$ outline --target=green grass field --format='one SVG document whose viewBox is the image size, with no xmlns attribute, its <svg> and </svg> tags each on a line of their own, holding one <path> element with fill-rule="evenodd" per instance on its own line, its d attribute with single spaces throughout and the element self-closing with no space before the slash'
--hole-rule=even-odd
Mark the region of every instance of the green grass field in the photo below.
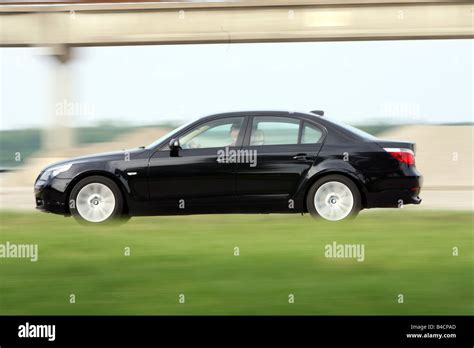
<svg viewBox="0 0 474 348">
<path fill-rule="evenodd" d="M 473 283 L 474 268 L 473 237 L 473 215 L 469 212 L 430 212 L 418 210 L 402 209 L 362 212 L 357 220 L 346 223 L 329 223 L 317 221 L 306 215 L 228 215 L 134 218 L 128 224 L 118 227 L 83 227 L 71 219 L 49 214 L 0 212 L 0 243 L 39 244 L 39 258 L 36 263 L 26 259 L 0 258 L 0 314 L 64 314 L 68 315 L 87 314 L 172 314 L 285 314 L 289 315 L 312 314 L 326 315 L 347 314 L 474 314 Z M 333 242 L 365 244 L 365 260 L 325 258 L 325 245 Z M 69 304 L 69 294 L 76 294 L 76 304 Z M 404 304 L 397 303 L 397 294 L 404 294 Z M 179 304 L 178 295 L 185 294 L 185 304 Z M 288 294 L 294 294 L 295 303 L 288 303 Z M 124 256 L 125 247 L 131 248 L 131 256 Z M 241 256 L 234 256 L 234 247 L 239 247 Z M 459 256 L 453 256 L 453 247 L 459 248 Z"/>
</svg>

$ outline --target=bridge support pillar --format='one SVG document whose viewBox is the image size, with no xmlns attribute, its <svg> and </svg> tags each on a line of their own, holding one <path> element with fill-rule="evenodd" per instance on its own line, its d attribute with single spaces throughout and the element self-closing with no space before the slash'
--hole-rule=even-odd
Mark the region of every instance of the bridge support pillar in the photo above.
<svg viewBox="0 0 474 348">
<path fill-rule="evenodd" d="M 73 125 L 74 112 L 75 108 L 72 99 L 72 75 L 70 70 L 71 52 L 71 47 L 64 45 L 52 46 L 50 55 L 54 60 L 54 70 L 52 75 L 51 88 L 52 93 L 51 98 L 51 104 L 48 114 L 49 116 L 42 135 L 42 146 L 43 150 L 53 150 L 70 148 L 74 146 L 76 142 L 75 132 Z"/>
</svg>

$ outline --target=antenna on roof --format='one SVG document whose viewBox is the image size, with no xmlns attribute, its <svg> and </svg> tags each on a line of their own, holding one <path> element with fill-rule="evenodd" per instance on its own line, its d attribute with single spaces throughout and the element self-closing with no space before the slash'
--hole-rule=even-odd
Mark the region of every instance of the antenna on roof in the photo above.
<svg viewBox="0 0 474 348">
<path fill-rule="evenodd" d="M 324 117 L 324 111 L 322 110 L 312 110 L 314 111 L 309 111 L 312 113 L 322 117 L 323 115 Z"/>
</svg>

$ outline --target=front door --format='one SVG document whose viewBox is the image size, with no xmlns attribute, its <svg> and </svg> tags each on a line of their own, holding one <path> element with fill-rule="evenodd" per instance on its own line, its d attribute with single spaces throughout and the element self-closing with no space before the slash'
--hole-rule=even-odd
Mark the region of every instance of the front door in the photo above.
<svg viewBox="0 0 474 348">
<path fill-rule="evenodd" d="M 242 146 L 244 117 L 227 117 L 209 121 L 199 125 L 179 136 L 180 148 L 175 154 L 167 147 L 158 151 L 150 158 L 149 171 L 149 184 L 150 200 L 157 208 L 168 212 L 173 211 L 188 213 L 212 210 L 215 206 L 224 208 L 231 205 L 236 193 L 235 168 L 235 163 L 229 163 L 225 161 L 219 161 L 223 152 Z"/>
</svg>

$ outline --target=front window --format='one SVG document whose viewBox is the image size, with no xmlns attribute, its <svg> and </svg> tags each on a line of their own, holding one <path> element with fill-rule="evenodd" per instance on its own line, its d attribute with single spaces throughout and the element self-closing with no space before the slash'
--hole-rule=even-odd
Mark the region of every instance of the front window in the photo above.
<svg viewBox="0 0 474 348">
<path fill-rule="evenodd" d="M 206 123 L 195 128 L 180 138 L 180 146 L 184 149 L 213 148 L 230 146 L 237 146 L 237 144 L 244 117 L 232 117 L 228 118 L 215 120 Z"/>
</svg>

